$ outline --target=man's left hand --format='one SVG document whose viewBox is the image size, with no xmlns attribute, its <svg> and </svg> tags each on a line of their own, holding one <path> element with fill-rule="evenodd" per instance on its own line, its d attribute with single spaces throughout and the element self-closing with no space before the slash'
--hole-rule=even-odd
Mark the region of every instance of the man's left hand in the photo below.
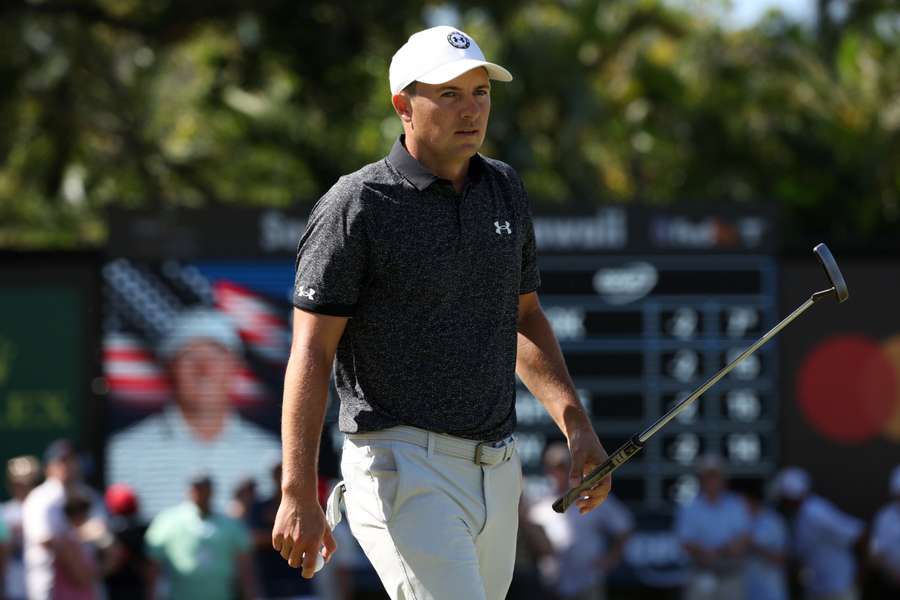
<svg viewBox="0 0 900 600">
<path fill-rule="evenodd" d="M 606 460 L 608 456 L 592 427 L 588 424 L 574 431 L 568 438 L 568 445 L 571 456 L 570 487 L 574 487 L 580 484 L 584 477 Z M 611 476 L 607 476 L 591 489 L 585 492 L 575 503 L 582 515 L 589 512 L 601 504 L 611 491 Z"/>
</svg>

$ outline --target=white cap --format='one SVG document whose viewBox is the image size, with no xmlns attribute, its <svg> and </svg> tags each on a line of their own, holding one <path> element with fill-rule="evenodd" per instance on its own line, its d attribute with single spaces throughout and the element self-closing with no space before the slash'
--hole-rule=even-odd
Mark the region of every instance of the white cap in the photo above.
<svg viewBox="0 0 900 600">
<path fill-rule="evenodd" d="M 810 477 L 806 471 L 797 467 L 789 467 L 782 470 L 777 478 L 775 490 L 778 495 L 793 500 L 799 500 L 808 494 L 810 489 Z"/>
<path fill-rule="evenodd" d="M 208 308 L 192 308 L 184 311 L 176 317 L 166 332 L 157 350 L 160 357 L 166 361 L 172 360 L 181 349 L 191 341 L 201 339 L 220 344 L 235 354 L 240 354 L 241 348 L 240 338 L 229 317 L 222 313 Z"/>
<path fill-rule="evenodd" d="M 893 469 L 890 480 L 890 491 L 891 495 L 896 496 L 900 496 L 900 466 L 898 466 Z"/>
<path fill-rule="evenodd" d="M 490 78 L 501 81 L 510 81 L 514 78 L 506 69 L 496 64 L 487 62 L 477 43 L 467 34 L 455 28 L 447 26 L 436 26 L 413 34 L 408 40 L 393 56 L 389 70 L 389 80 L 392 94 L 396 94 L 415 81 L 419 81 L 428 84 L 440 84 L 451 80 L 474 68 L 482 67 L 486 69 Z"/>
</svg>

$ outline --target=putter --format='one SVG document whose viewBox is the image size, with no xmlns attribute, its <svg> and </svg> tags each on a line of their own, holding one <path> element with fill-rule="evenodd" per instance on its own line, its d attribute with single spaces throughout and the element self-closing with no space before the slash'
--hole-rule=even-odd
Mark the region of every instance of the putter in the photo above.
<svg viewBox="0 0 900 600">
<path fill-rule="evenodd" d="M 674 406 L 654 423 L 621 446 L 600 465 L 583 478 L 581 483 L 567 492 L 553 504 L 553 509 L 559 513 L 563 513 L 580 497 L 636 454 L 645 446 L 646 442 L 669 422 L 733 369 L 742 361 L 752 354 L 815 303 L 827 297 L 835 297 L 840 304 L 849 297 L 849 291 L 839 268 L 832 254 L 824 243 L 819 243 L 813 250 L 822 265 L 831 284 L 831 288 L 813 293 L 811 297 L 693 392 Z"/>
</svg>

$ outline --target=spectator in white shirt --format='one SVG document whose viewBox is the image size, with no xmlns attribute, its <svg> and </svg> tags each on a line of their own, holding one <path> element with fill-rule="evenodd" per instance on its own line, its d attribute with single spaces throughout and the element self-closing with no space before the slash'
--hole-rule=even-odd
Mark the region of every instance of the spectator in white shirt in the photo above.
<svg viewBox="0 0 900 600">
<path fill-rule="evenodd" d="M 880 577 L 881 597 L 900 598 L 900 466 L 896 466 L 891 475 L 889 485 L 891 501 L 878 512 L 875 518 L 870 543 L 869 552 L 872 563 L 879 573 Z"/>
<path fill-rule="evenodd" d="M 23 554 L 22 509 L 25 499 L 40 478 L 40 462 L 35 456 L 20 456 L 7 460 L 7 488 L 11 498 L 0 506 L 0 519 L 9 531 L 8 551 L 6 565 L 6 600 L 25 600 L 26 594 Z"/>
<path fill-rule="evenodd" d="M 105 527 L 102 500 L 82 482 L 79 458 L 73 445 L 68 440 L 56 440 L 45 451 L 45 481 L 30 492 L 24 502 L 22 516 L 27 594 L 28 600 L 53 600 L 55 588 L 55 556 L 58 542 L 69 533 L 69 525 L 63 510 L 67 494 L 78 493 L 90 499 L 93 507 L 88 529 L 95 531 L 94 538 L 103 538 Z"/>
<path fill-rule="evenodd" d="M 115 434 L 107 448 L 107 482 L 128 484 L 140 499 L 144 518 L 152 518 L 162 510 L 180 503 L 193 473 L 200 469 L 209 473 L 217 490 L 223 490 L 216 500 L 216 511 L 226 512 L 229 493 L 248 475 L 254 479 L 260 494 L 265 497 L 273 492 L 268 470 L 280 459 L 281 445 L 277 435 L 241 417 L 234 408 L 230 394 L 240 363 L 242 344 L 234 325 L 226 315 L 209 308 L 191 308 L 177 317 L 158 347 L 158 355 L 168 368 L 174 396 L 173 401 L 161 413 L 152 415 Z"/>
<path fill-rule="evenodd" d="M 750 531 L 750 521 L 748 512 L 742 500 L 728 489 L 722 459 L 716 455 L 707 455 L 699 458 L 697 470 L 701 490 L 692 501 L 680 508 L 676 518 L 675 533 L 692 563 L 684 596 L 688 600 L 739 600 L 744 598 L 744 574 Z"/>
<path fill-rule="evenodd" d="M 570 455 L 567 445 L 558 441 L 550 445 L 544 453 L 544 468 L 553 485 L 554 493 L 538 501 L 530 508 L 529 517 L 536 524 L 542 527 L 553 548 L 553 554 L 550 561 L 541 560 L 541 572 L 561 600 L 602 600 L 606 598 L 605 575 L 620 563 L 624 545 L 634 528 L 632 513 L 612 494 L 595 510 L 582 515 L 575 509 L 559 514 L 553 510 L 552 505 L 558 495 L 569 489 Z"/>
<path fill-rule="evenodd" d="M 776 481 L 776 490 L 791 517 L 792 547 L 800 566 L 801 584 L 808 600 L 857 600 L 859 595 L 856 585 L 857 566 L 854 554 L 854 546 L 860 539 L 864 531 L 864 522 L 843 512 L 827 500 L 812 493 L 809 475 L 803 470 L 796 467 L 788 467 L 781 472 Z"/>
</svg>

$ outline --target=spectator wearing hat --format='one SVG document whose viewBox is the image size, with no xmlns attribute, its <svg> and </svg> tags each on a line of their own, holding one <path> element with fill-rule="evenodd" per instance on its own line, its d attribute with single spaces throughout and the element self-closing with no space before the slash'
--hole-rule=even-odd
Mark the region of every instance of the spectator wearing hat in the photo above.
<svg viewBox="0 0 900 600">
<path fill-rule="evenodd" d="M 67 496 L 79 495 L 87 498 L 91 507 L 85 532 L 90 532 L 92 539 L 101 543 L 105 540 L 105 512 L 95 493 L 82 481 L 79 459 L 74 445 L 69 440 L 58 440 L 50 444 L 45 452 L 45 481 L 30 492 L 23 503 L 22 518 L 27 595 L 30 600 L 53 600 L 55 591 L 57 575 L 56 555 L 60 549 L 60 540 L 70 534 L 70 525 L 63 510 Z"/>
<path fill-rule="evenodd" d="M 10 499 L 0 505 L 0 527 L 4 526 L 8 531 L 5 587 L 7 600 L 25 600 L 26 596 L 24 558 L 23 554 L 22 508 L 26 497 L 35 486 L 40 478 L 40 462 L 35 456 L 20 456 L 7 460 L 6 479 Z"/>
<path fill-rule="evenodd" d="M 740 491 L 746 503 L 750 522 L 750 533 L 745 578 L 746 600 L 788 600 L 789 596 L 785 568 L 788 550 L 788 536 L 787 525 L 783 517 L 776 511 L 764 503 L 763 482 L 755 481 L 741 486 Z"/>
<path fill-rule="evenodd" d="M 690 571 L 685 593 L 686 600 L 739 600 L 744 598 L 744 571 L 750 535 L 750 519 L 744 503 L 738 496 L 728 490 L 722 459 L 716 455 L 705 455 L 699 461 L 697 471 L 700 488 L 698 495 L 689 503 L 682 507 L 676 517 L 675 533 L 690 560 Z"/>
<path fill-rule="evenodd" d="M 234 326 L 226 315 L 212 309 L 195 308 L 187 310 L 176 318 L 158 347 L 158 354 L 170 374 L 174 399 L 161 413 L 152 415 L 114 435 L 107 449 L 107 481 L 128 484 L 140 499 L 143 515 L 150 518 L 179 502 L 192 470 L 199 467 L 207 470 L 217 490 L 234 490 L 249 470 L 263 494 L 272 492 L 267 470 L 280 458 L 281 445 L 277 435 L 241 417 L 233 406 L 230 394 L 234 376 L 240 366 L 241 340 Z M 215 508 L 221 512 L 225 512 L 228 499 L 226 492 Z"/>
<path fill-rule="evenodd" d="M 149 566 L 144 547 L 144 536 L 148 526 L 139 516 L 139 507 L 138 500 L 133 490 L 125 484 L 113 484 L 107 488 L 104 498 L 110 517 L 110 529 L 115 539 L 115 550 L 111 555 L 105 579 L 106 590 L 108 600 L 138 600 L 144 597 Z"/>
<path fill-rule="evenodd" d="M 891 501 L 879 511 L 875 517 L 869 549 L 869 555 L 873 565 L 878 572 L 879 576 L 880 597 L 900 598 L 900 466 L 896 466 L 890 477 L 889 486 Z"/>
<path fill-rule="evenodd" d="M 785 511 L 791 518 L 791 529 L 793 541 L 793 550 L 800 567 L 800 582 L 805 591 L 805 597 L 811 600 L 856 600 L 859 596 L 855 583 L 857 571 L 853 548 L 864 533 L 864 522 L 844 513 L 826 499 L 812 493 L 808 472 L 796 467 L 788 467 L 781 472 L 776 480 L 776 493 L 782 501 Z"/>
<path fill-rule="evenodd" d="M 606 598 L 605 575 L 620 563 L 624 546 L 634 527 L 634 520 L 629 510 L 613 494 L 594 510 L 585 514 L 574 511 L 567 511 L 561 514 L 553 510 L 552 505 L 556 498 L 568 490 L 571 461 L 567 445 L 563 441 L 549 444 L 544 454 L 544 471 L 553 484 L 553 493 L 535 503 L 530 509 L 528 515 L 533 523 L 541 527 L 554 550 L 550 556 L 540 561 L 542 574 L 560 599 L 569 600 L 601 600 Z"/>
<path fill-rule="evenodd" d="M 188 501 L 162 511 L 152 520 L 145 536 L 146 549 L 151 562 L 147 598 L 166 598 L 170 600 L 231 600 L 236 597 L 246 600 L 256 599 L 252 561 L 250 557 L 251 545 L 250 535 L 242 523 L 215 510 L 212 503 L 214 486 L 211 476 L 205 473 L 199 473 L 190 478 Z"/>
</svg>

